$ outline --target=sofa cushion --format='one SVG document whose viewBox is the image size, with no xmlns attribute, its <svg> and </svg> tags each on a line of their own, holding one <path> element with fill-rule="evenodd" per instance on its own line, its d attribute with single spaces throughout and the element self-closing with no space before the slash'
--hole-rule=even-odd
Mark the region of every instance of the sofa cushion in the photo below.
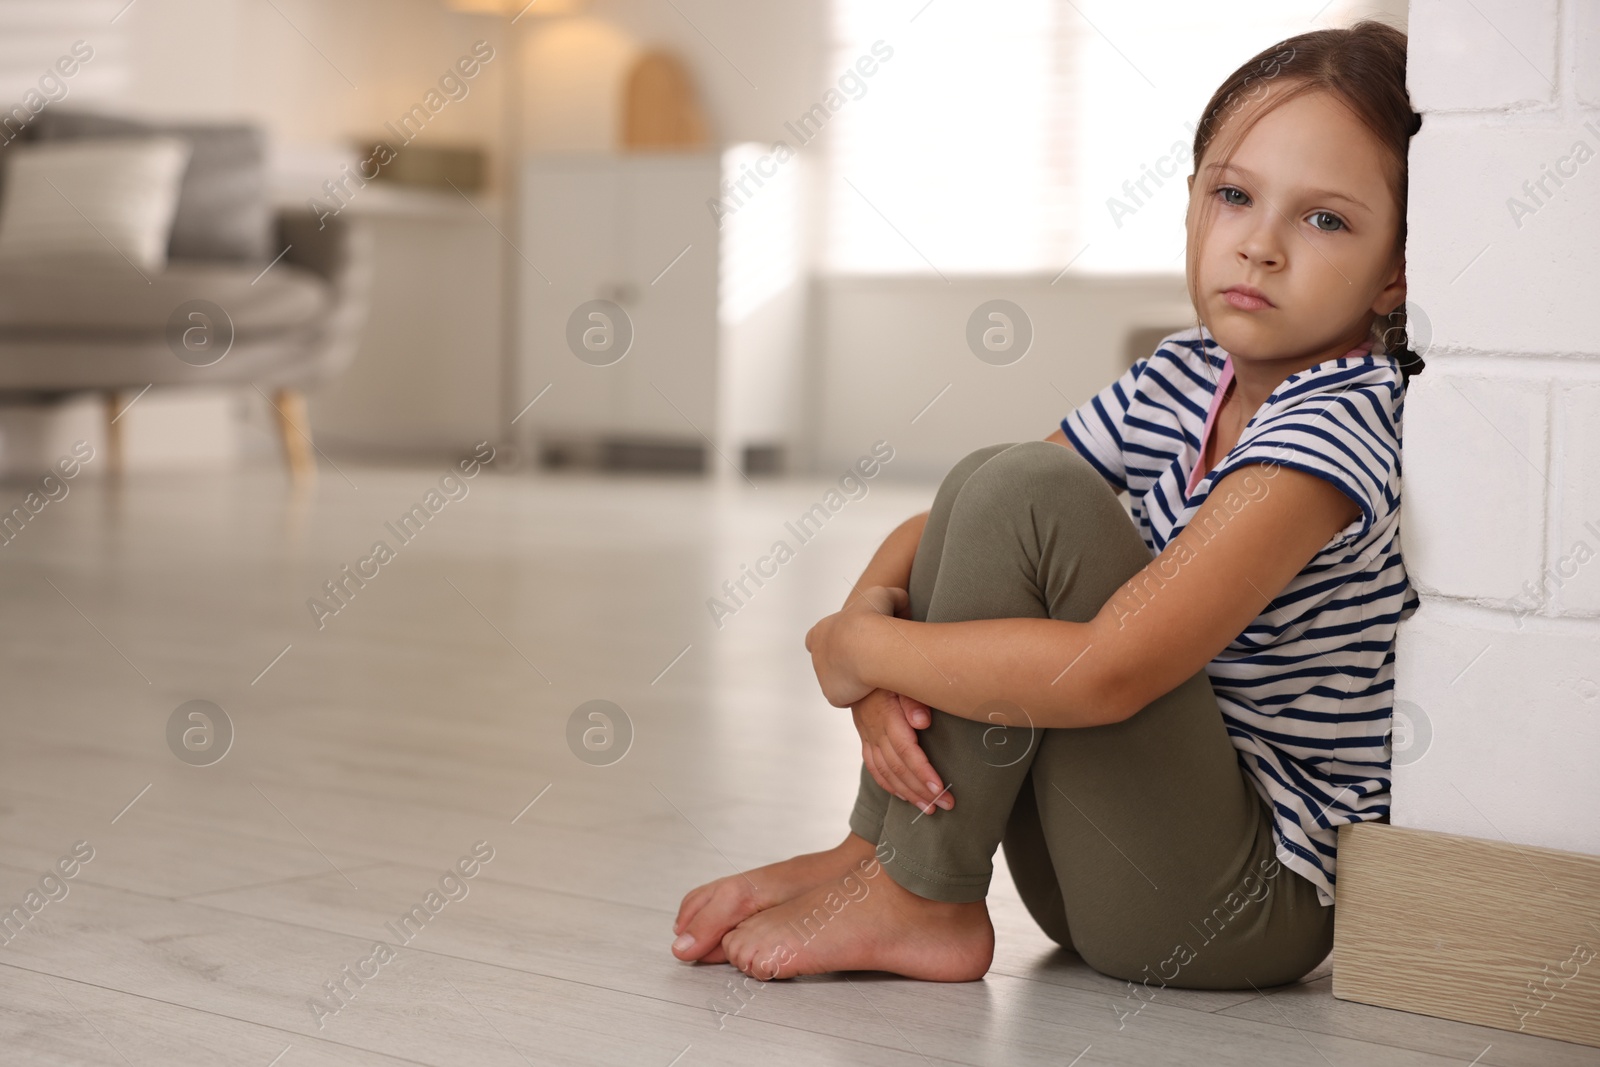
<svg viewBox="0 0 1600 1067">
<path fill-rule="evenodd" d="M 183 177 L 168 250 L 168 258 L 264 263 L 279 250 L 272 248 L 272 221 L 267 191 L 264 139 L 259 128 L 246 124 L 153 124 L 89 112 L 48 108 L 35 119 L 33 137 L 40 143 L 110 137 L 177 136 L 189 141 L 193 152 Z"/>
<path fill-rule="evenodd" d="M 259 266 L 171 261 L 164 273 L 151 275 L 148 283 L 124 263 L 119 268 L 69 269 L 30 264 L 26 269 L 0 266 L 0 338 L 48 335 L 69 339 L 82 336 L 163 337 L 170 317 L 181 304 L 202 299 L 220 306 L 232 321 L 236 338 L 298 329 L 319 322 L 333 299 L 329 284 L 312 272 L 280 262 L 261 275 Z"/>
<path fill-rule="evenodd" d="M 24 145 L 5 154 L 6 195 L 0 205 L 0 265 L 20 266 L 58 262 L 113 267 L 130 264 L 137 271 L 156 274 L 164 267 L 180 180 L 191 149 L 181 138 L 139 138 Z"/>
</svg>

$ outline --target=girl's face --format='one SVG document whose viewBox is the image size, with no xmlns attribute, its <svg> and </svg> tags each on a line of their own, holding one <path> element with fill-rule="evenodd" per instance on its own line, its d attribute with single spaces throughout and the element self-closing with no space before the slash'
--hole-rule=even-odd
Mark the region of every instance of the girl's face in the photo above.
<svg viewBox="0 0 1600 1067">
<path fill-rule="evenodd" d="M 1227 118 L 1189 181 L 1187 276 L 1190 294 L 1202 321 L 1224 350 L 1244 360 L 1290 360 L 1305 367 L 1339 356 L 1367 339 L 1372 320 L 1402 305 L 1405 295 L 1403 255 L 1397 250 L 1398 206 L 1385 178 L 1392 164 L 1380 142 L 1336 97 L 1311 90 L 1266 113 L 1238 142 L 1241 121 L 1271 98 L 1269 92 Z M 1258 290 L 1264 301 L 1225 292 L 1234 286 Z M 1232 157 L 1224 167 L 1217 162 L 1232 148 Z"/>
</svg>

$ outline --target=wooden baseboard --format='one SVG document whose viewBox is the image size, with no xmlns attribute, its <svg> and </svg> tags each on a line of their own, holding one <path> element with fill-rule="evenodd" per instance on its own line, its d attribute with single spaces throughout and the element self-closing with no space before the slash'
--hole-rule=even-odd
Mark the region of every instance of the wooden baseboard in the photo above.
<svg viewBox="0 0 1600 1067">
<path fill-rule="evenodd" d="M 1367 822 L 1340 827 L 1338 850 L 1333 981 L 1334 997 L 1600 1047 L 1600 856 Z"/>
</svg>

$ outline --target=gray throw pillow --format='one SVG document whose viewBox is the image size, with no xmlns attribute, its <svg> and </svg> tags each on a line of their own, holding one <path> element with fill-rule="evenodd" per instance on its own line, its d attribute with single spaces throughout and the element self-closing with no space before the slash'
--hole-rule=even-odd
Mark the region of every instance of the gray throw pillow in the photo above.
<svg viewBox="0 0 1600 1067">
<path fill-rule="evenodd" d="M 168 248 L 168 259 L 261 262 L 272 257 L 272 217 L 267 192 L 264 137 L 258 127 L 248 124 L 155 124 L 95 113 L 50 108 L 36 118 L 34 136 L 39 142 L 137 136 L 178 136 L 190 142 L 193 151 L 182 180 Z"/>
</svg>

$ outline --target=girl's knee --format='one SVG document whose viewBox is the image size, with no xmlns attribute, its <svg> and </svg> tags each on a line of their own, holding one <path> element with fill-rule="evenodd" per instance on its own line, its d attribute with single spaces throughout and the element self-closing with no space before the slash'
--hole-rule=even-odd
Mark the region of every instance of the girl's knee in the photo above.
<svg viewBox="0 0 1600 1067">
<path fill-rule="evenodd" d="M 988 461 L 1014 447 L 1016 443 L 999 443 L 974 450 L 957 462 L 946 475 L 945 482 L 963 482 Z"/>
<path fill-rule="evenodd" d="M 947 473 L 942 481 L 937 495 L 953 499 L 963 489 L 973 474 L 990 460 L 1013 446 L 1008 442 L 984 447 L 971 452 L 955 464 Z"/>
<path fill-rule="evenodd" d="M 1041 473 L 1054 478 L 1087 474 L 1098 479 L 1098 474 L 1081 453 L 1071 447 L 1044 440 L 1032 440 L 1012 445 L 996 458 L 1001 461 L 1000 469 L 1026 474 Z"/>
<path fill-rule="evenodd" d="M 993 505 L 1009 499 L 1032 501 L 1051 499 L 1070 499 L 1078 493 L 1110 489 L 1086 459 L 1072 449 L 1049 441 L 1037 440 L 1002 446 L 969 475 L 962 493 L 983 498 L 984 505 Z"/>
</svg>

